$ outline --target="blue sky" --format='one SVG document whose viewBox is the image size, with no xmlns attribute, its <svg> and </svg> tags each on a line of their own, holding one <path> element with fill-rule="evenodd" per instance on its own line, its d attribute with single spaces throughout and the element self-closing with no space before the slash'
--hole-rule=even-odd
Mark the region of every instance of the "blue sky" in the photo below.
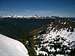
<svg viewBox="0 0 75 56">
<path fill-rule="evenodd" d="M 44 16 L 73 16 L 74 18 L 75 14 L 75 0 L 0 0 L 0 14 L 1 16 L 6 15 L 4 16 L 9 15 L 17 15 L 21 16 L 19 15 L 23 16 L 26 15 L 24 16 L 29 16 L 37 14 L 37 15 Z"/>
</svg>

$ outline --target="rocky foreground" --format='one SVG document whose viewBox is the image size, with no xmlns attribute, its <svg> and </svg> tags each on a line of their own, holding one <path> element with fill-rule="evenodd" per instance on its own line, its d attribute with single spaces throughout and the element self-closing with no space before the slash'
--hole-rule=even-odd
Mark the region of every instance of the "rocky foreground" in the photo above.
<svg viewBox="0 0 75 56">
<path fill-rule="evenodd" d="M 65 22 L 67 21 L 59 22 L 61 21 L 57 22 L 51 22 L 47 27 L 47 28 L 42 31 L 41 30 L 39 34 L 34 36 L 34 38 L 36 45 L 35 43 L 35 48 L 34 48 L 38 56 L 74 56 L 75 54 L 74 53 L 75 49 L 74 51 L 75 47 L 75 28 L 72 27 L 71 22 Z"/>
</svg>

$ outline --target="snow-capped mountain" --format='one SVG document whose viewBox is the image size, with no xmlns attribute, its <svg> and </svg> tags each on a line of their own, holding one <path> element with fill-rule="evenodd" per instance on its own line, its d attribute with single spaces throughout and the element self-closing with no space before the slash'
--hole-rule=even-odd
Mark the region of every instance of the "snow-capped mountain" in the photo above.
<svg viewBox="0 0 75 56">
<path fill-rule="evenodd" d="M 28 53 L 28 52 L 24 45 L 20 42 L 16 40 L 10 38 L 1 34 L 0 35 L 0 56 L 29 56 Z"/>
<path fill-rule="evenodd" d="M 38 43 L 35 45 L 36 48 L 34 48 L 37 54 L 37 55 L 40 55 L 40 56 L 43 55 L 43 56 L 50 56 L 53 55 L 53 56 L 67 56 L 70 55 L 71 50 L 75 48 L 75 28 L 73 28 L 71 26 L 68 26 L 68 27 L 63 27 L 64 26 L 66 25 L 67 26 L 67 22 L 62 22 L 57 24 L 57 25 L 54 26 L 54 23 L 52 22 L 51 24 L 48 25 L 47 29 L 45 30 L 45 32 L 41 34 L 39 34 L 34 39 L 38 40 L 38 41 L 36 41 Z M 68 24 L 69 25 L 69 24 Z M 61 27 L 62 26 L 62 27 Z"/>
</svg>

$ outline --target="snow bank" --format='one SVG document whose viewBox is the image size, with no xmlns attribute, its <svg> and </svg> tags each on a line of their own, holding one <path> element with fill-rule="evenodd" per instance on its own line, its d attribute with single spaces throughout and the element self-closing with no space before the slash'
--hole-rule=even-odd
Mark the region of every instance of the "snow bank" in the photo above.
<svg viewBox="0 0 75 56">
<path fill-rule="evenodd" d="M 20 42 L 16 40 L 10 38 L 1 34 L 0 35 L 0 56 L 29 56 L 28 53 L 28 52 L 24 45 Z"/>
</svg>

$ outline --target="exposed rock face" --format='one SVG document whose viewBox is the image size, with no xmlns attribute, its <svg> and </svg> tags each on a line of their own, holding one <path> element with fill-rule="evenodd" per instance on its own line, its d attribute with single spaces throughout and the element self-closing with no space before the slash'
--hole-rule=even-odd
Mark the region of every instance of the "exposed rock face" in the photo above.
<svg viewBox="0 0 75 56">
<path fill-rule="evenodd" d="M 1 34 L 0 35 L 0 56 L 29 56 L 28 53 L 28 52 L 24 45 L 20 42 L 16 40 L 10 38 Z"/>
<path fill-rule="evenodd" d="M 74 48 L 75 42 L 74 43 L 73 45 L 70 43 L 73 41 L 75 41 L 75 37 L 74 34 L 75 36 L 75 29 L 70 26 L 66 27 L 64 27 L 64 25 L 68 24 L 64 22 L 56 25 L 55 26 L 54 28 L 53 23 L 48 26 L 46 30 L 46 33 L 42 34 L 39 34 L 36 36 L 37 40 L 37 44 L 34 46 L 36 46 L 35 50 L 38 56 L 39 54 L 41 56 L 41 55 L 45 56 L 49 56 L 53 55 L 56 56 L 54 55 L 58 56 L 62 56 L 69 55 L 72 49 L 72 46 Z"/>
</svg>

